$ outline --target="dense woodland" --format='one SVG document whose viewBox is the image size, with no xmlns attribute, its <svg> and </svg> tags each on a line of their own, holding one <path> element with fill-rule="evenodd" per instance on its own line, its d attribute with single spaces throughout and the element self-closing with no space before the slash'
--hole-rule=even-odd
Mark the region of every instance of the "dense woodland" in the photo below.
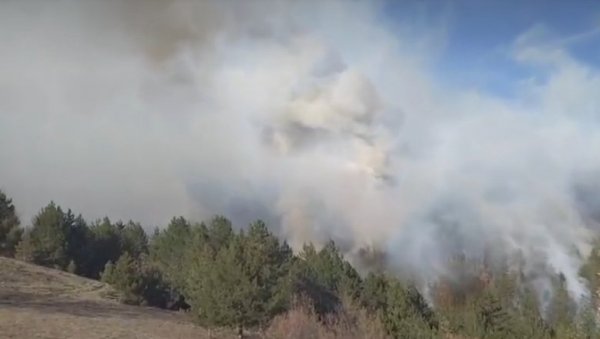
<svg viewBox="0 0 600 339">
<path fill-rule="evenodd" d="M 241 332 L 259 333 L 268 338 L 599 338 L 595 306 L 597 301 L 595 294 L 577 303 L 568 296 L 563 276 L 554 277 L 552 294 L 543 302 L 521 271 L 507 266 L 490 268 L 483 262 L 458 256 L 449 260 L 448 264 L 454 272 L 453 277 L 441 278 L 429 286 L 427 297 L 407 278 L 379 269 L 361 275 L 347 260 L 332 241 L 321 248 L 307 243 L 301 251 L 294 253 L 287 243 L 276 237 L 263 222 L 257 221 L 246 227 L 234 227 L 228 219 L 218 216 L 207 222 L 195 223 L 180 217 L 173 218 L 169 224 L 148 235 L 137 222 L 114 222 L 107 218 L 91 222 L 51 202 L 38 213 L 27 227 L 22 227 L 11 199 L 0 191 L 0 254 L 107 282 L 118 290 L 124 303 L 147 305 L 187 311 L 198 323 L 211 328 L 229 327 Z M 596 273 L 600 271 L 600 246 L 596 246 L 581 272 L 593 292 L 600 284 Z"/>
</svg>

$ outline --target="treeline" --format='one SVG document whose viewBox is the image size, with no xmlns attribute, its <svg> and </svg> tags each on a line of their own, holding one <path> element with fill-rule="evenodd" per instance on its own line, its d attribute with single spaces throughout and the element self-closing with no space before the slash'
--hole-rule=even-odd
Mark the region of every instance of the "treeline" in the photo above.
<svg viewBox="0 0 600 339">
<path fill-rule="evenodd" d="M 332 241 L 319 249 L 309 243 L 296 254 L 286 243 L 274 236 L 263 222 L 257 221 L 237 232 L 225 217 L 216 217 L 205 223 L 193 223 L 182 217 L 173 218 L 167 226 L 148 236 L 138 222 L 113 222 L 106 218 L 88 224 L 82 217 L 51 203 L 38 213 L 27 228 L 21 228 L 12 202 L 0 191 L 0 254 L 108 282 L 121 292 L 122 302 L 188 310 L 197 322 L 208 327 L 230 327 L 241 331 L 251 329 L 271 338 L 385 338 L 599 338 L 594 297 L 577 303 L 568 296 L 564 277 L 558 275 L 552 282 L 552 292 L 543 300 L 521 272 L 507 267 L 493 269 L 481 263 L 458 257 L 450 260 L 451 276 L 441 278 L 427 289 L 427 299 L 408 279 L 384 272 L 373 272 L 361 277 Z M 597 288 L 600 256 L 594 251 L 582 271 L 592 290 Z"/>
</svg>

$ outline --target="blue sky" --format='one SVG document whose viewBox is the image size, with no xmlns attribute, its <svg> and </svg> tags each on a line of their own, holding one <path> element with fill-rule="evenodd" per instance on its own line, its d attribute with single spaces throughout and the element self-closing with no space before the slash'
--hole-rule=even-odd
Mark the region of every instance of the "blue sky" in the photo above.
<svg viewBox="0 0 600 339">
<path fill-rule="evenodd" d="M 438 55 L 433 66 L 443 82 L 491 91 L 498 95 L 513 95 L 518 81 L 531 77 L 542 76 L 533 68 L 518 63 L 511 56 L 511 49 L 519 36 L 533 29 L 543 30 L 543 44 L 552 44 L 567 51 L 570 56 L 597 69 L 600 65 L 600 1 L 583 0 L 577 1 L 538 0 L 522 1 L 478 1 L 474 0 L 422 1 L 412 0 L 410 1 L 388 1 L 383 8 L 384 16 L 388 19 L 393 31 L 409 27 L 417 33 L 434 34 L 438 37 Z"/>
</svg>

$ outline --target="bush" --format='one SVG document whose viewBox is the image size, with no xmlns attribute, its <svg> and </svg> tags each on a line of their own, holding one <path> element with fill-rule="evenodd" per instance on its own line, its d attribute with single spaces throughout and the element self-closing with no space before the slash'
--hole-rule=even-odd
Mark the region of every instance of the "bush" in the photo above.
<svg viewBox="0 0 600 339">
<path fill-rule="evenodd" d="M 275 317 L 265 334 L 266 338 L 301 339 L 315 338 L 330 339 L 340 338 L 349 339 L 370 339 L 391 338 L 386 332 L 383 324 L 378 316 L 368 314 L 366 310 L 353 303 L 349 297 L 344 297 L 341 306 L 336 312 L 320 318 L 311 304 L 310 300 L 302 299 L 287 313 Z"/>
<path fill-rule="evenodd" d="M 112 285 L 120 294 L 120 301 L 127 304 L 158 306 L 163 308 L 167 305 L 170 295 L 167 284 L 165 284 L 159 271 L 150 266 L 145 265 L 142 259 L 135 259 L 126 251 L 115 264 L 108 262 L 101 276 L 102 281 Z"/>
<path fill-rule="evenodd" d="M 121 294 L 120 299 L 121 302 L 129 304 L 141 304 L 143 300 L 142 296 L 143 290 L 143 284 L 138 263 L 127 253 L 126 253 L 120 257 L 114 265 L 112 262 L 107 263 L 101 276 L 101 280 L 113 286 Z"/>
</svg>

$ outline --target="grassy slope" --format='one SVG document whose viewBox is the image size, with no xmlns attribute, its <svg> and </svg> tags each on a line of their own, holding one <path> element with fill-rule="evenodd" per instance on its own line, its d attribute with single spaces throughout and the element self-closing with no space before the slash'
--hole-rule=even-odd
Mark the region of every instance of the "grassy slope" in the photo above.
<svg viewBox="0 0 600 339">
<path fill-rule="evenodd" d="M 14 260 L 0 257 L 0 337 L 5 338 L 209 338 L 207 330 L 192 324 L 184 314 L 151 308 L 122 305 L 115 301 L 115 294 L 111 287 L 100 282 L 79 277 L 75 275 Z M 228 337 L 222 334 L 212 336 L 221 338 Z"/>
</svg>

